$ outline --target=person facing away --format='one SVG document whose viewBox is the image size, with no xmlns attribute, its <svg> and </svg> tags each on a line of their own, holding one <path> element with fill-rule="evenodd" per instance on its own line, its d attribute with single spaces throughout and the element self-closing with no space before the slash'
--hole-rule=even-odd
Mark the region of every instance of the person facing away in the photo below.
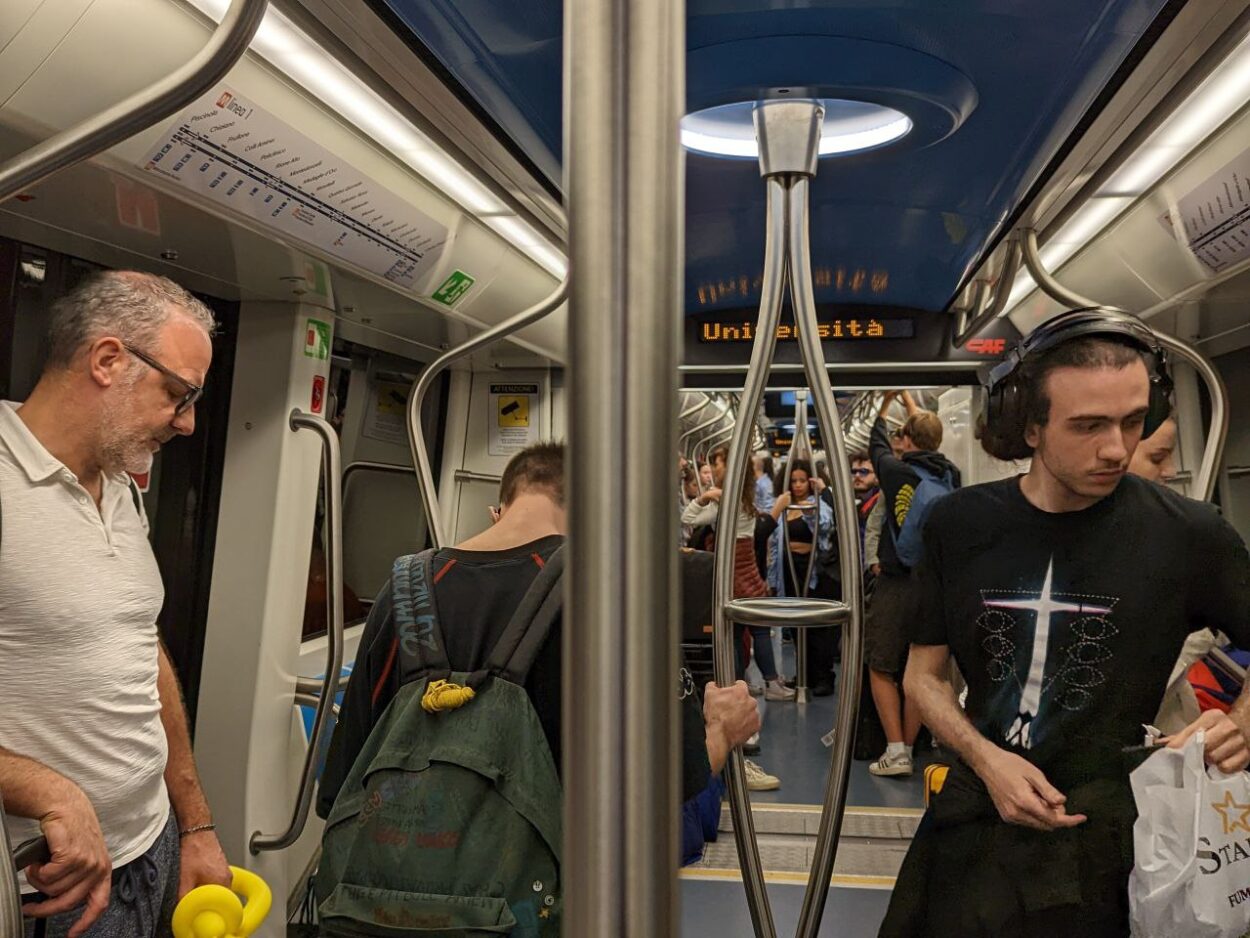
<svg viewBox="0 0 1250 938">
<path fill-rule="evenodd" d="M 906 663 L 908 643 L 907 630 L 914 615 L 910 571 L 899 557 L 896 544 L 909 512 L 912 498 L 922 481 L 919 468 L 938 478 L 947 477 L 956 488 L 961 484 L 960 471 L 938 450 L 943 438 L 942 422 L 936 414 L 918 408 L 909 391 L 902 395 L 908 415 L 898 437 L 899 456 L 894 453 L 894 442 L 888 434 L 884 417 L 898 392 L 886 393 L 870 438 L 870 459 L 880 487 L 884 516 L 873 570 L 878 572 L 865 620 L 865 655 L 869 670 L 870 689 L 887 741 L 887 751 L 868 767 L 871 774 L 888 777 L 909 776 L 913 773 L 913 747 L 922 723 L 913 701 L 903 699 L 898 683 Z"/>
<path fill-rule="evenodd" d="M 14 846 L 41 833 L 48 839 L 52 860 L 27 867 L 22 886 L 25 915 L 47 919 L 48 937 L 139 938 L 164 933 L 177 897 L 202 884 L 230 885 L 231 879 L 195 769 L 181 690 L 155 625 L 165 594 L 148 538 L 146 517 L 127 473 L 147 473 L 160 446 L 195 429 L 195 408 L 211 361 L 213 318 L 206 306 L 164 277 L 131 271 L 96 273 L 51 308 L 47 364 L 25 403 L 0 403 L 0 768 L 9 839 Z"/>
<path fill-rule="evenodd" d="M 453 547 L 440 549 L 433 558 L 433 590 L 451 671 L 472 673 L 482 667 L 539 571 L 564 540 L 567 527 L 564 499 L 564 452 L 562 444 L 547 442 L 531 446 L 511 458 L 501 478 L 499 519 L 493 526 Z M 326 818 L 358 754 L 400 687 L 395 651 L 400 640 L 394 629 L 390 584 L 385 585 L 371 608 L 320 782 L 316 812 Z M 681 680 L 683 708 L 682 801 L 695 796 L 707 786 L 710 771 L 719 772 L 732 748 L 741 744 L 760 728 L 758 709 L 743 681 L 725 689 L 709 684 L 704 690 L 703 711 Z M 524 684 L 557 767 L 561 767 L 561 638 L 562 622 L 554 624 Z"/>
<path fill-rule="evenodd" d="M 1147 346 L 1119 333 L 1074 336 L 1024 359 L 1011 378 L 1016 395 L 982 432 L 983 447 L 997 459 L 1033 458 L 1028 474 L 961 490 L 935 503 L 924 532 L 924 557 L 917 571 L 918 610 L 904 687 L 937 739 L 958 756 L 909 849 L 880 935 L 1128 936 L 1127 881 L 1133 865 L 1132 827 L 1137 814 L 1127 776 L 1141 760 L 1142 725 L 1152 720 L 1185 635 L 1195 628 L 1223 629 L 1242 645 L 1250 638 L 1250 559 L 1240 538 L 1215 509 L 1126 472 L 1141 440 L 1151 394 Z M 1166 742 L 1176 748 L 1202 729 L 1207 763 L 1226 773 L 1250 764 L 1250 696 L 1245 691 L 1228 714 L 1210 711 Z M 952 653 L 969 688 L 965 713 L 950 685 L 949 659 Z"/>
</svg>

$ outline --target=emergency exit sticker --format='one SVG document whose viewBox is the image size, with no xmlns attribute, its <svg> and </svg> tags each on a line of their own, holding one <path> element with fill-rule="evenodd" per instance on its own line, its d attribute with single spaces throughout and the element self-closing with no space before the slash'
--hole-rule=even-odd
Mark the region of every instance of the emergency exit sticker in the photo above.
<svg viewBox="0 0 1250 938">
<path fill-rule="evenodd" d="M 536 442 L 538 437 L 537 414 L 532 411 L 532 407 L 537 405 L 539 389 L 538 384 L 490 384 L 490 397 L 488 437 L 488 454 L 493 455 L 511 455 Z"/>
<path fill-rule="evenodd" d="M 328 323 L 309 318 L 306 327 L 304 351 L 305 356 L 321 360 L 329 359 L 330 349 L 330 327 Z"/>
<path fill-rule="evenodd" d="M 432 295 L 433 300 L 447 306 L 454 306 L 468 292 L 475 282 L 475 278 L 460 270 L 455 270 Z"/>
</svg>

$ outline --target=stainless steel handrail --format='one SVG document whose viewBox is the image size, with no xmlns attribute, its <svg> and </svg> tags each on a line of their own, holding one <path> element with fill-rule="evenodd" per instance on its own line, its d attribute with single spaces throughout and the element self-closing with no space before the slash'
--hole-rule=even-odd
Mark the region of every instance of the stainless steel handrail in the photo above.
<svg viewBox="0 0 1250 938">
<path fill-rule="evenodd" d="M 564 747 L 563 934 L 583 938 L 659 938 L 679 933 L 677 860 L 679 703 L 670 686 L 677 669 L 678 641 L 669 613 L 676 608 L 678 552 L 667 548 L 678 529 L 672 472 L 677 434 L 677 372 L 682 304 L 684 169 L 679 133 L 685 106 L 685 0 L 576 0 L 564 4 L 565 180 L 572 280 L 568 350 L 568 542 L 565 621 L 578 626 L 564 630 L 564 686 L 593 687 L 593 692 L 565 698 Z"/>
<path fill-rule="evenodd" d="M 1228 392 L 1221 376 L 1210 360 L 1192 345 L 1178 338 L 1152 329 L 1157 340 L 1167 351 L 1181 358 L 1193 367 L 1206 385 L 1211 403 L 1211 417 L 1204 453 L 1194 480 L 1194 496 L 1208 502 L 1212 498 L 1216 485 L 1219 466 L 1223 456 L 1229 428 Z M 1057 281 L 1042 263 L 1035 230 L 1028 229 L 1023 232 L 1023 253 L 1025 264 L 1038 287 L 1055 301 L 1072 309 L 1103 306 L 1103 304 L 1070 290 Z"/>
<path fill-rule="evenodd" d="M 841 682 L 837 711 L 837 733 L 832 747 L 831 764 L 810 874 L 797 930 L 798 938 L 816 938 L 828 895 L 845 806 L 862 674 L 862 637 L 863 581 L 858 526 L 849 462 L 833 391 L 825 377 L 827 370 L 819 335 L 811 269 L 809 223 L 810 219 L 809 196 L 811 177 L 805 174 L 788 177 L 789 280 L 800 347 L 831 475 L 843 602 L 849 609 L 842 631 L 843 648 Z"/>
<path fill-rule="evenodd" d="M 322 473 L 326 489 L 324 528 L 328 541 L 326 556 L 326 596 L 328 631 L 326 668 L 319 692 L 314 720 L 291 821 L 282 833 L 270 835 L 255 830 L 248 841 L 251 854 L 283 849 L 294 844 L 304 830 L 312 800 L 317 762 L 330 726 L 330 718 L 341 674 L 344 649 L 344 638 L 341 455 L 338 437 L 332 426 L 320 417 L 294 410 L 289 416 L 289 425 L 293 433 L 303 429 L 313 430 L 322 441 Z"/>
<path fill-rule="evenodd" d="M 459 482 L 478 482 L 500 484 L 503 478 L 499 475 L 475 472 L 467 470 L 456 470 L 453 475 L 454 481 Z"/>
<path fill-rule="evenodd" d="M 420 417 L 422 404 L 435 378 L 454 362 L 482 348 L 508 336 L 544 318 L 564 303 L 568 292 L 568 276 L 547 297 L 512 317 L 480 333 L 464 343 L 444 353 L 422 371 L 409 397 L 407 417 L 410 446 L 430 536 L 434 548 L 446 546 L 446 533 L 438 503 L 438 496 Z"/>
<path fill-rule="evenodd" d="M 2 793 L 0 793 L 0 856 L 6 868 L 0 872 L 0 934 L 15 937 L 23 935 L 23 923 L 21 909 L 21 893 L 16 871 L 13 864 L 12 846 L 8 836 L 7 828 L 3 821 L 4 811 Z"/>
<path fill-rule="evenodd" d="M 0 166 L 0 203 L 37 184 L 60 170 L 96 155 L 168 117 L 192 102 L 225 76 L 246 51 L 266 12 L 267 0 L 233 0 L 224 17 L 203 49 L 175 72 L 112 107 L 25 150 Z"/>
<path fill-rule="evenodd" d="M 842 601 L 805 597 L 769 597 L 765 598 L 738 598 L 726 603 L 726 615 L 730 620 L 744 625 L 759 626 L 781 626 L 805 629 L 845 623 L 849 615 L 849 607 Z"/>
<path fill-rule="evenodd" d="M 995 319 L 1000 316 L 1005 308 L 1021 263 L 1022 249 L 1019 237 L 1013 237 L 1008 241 L 1006 257 L 991 296 L 988 281 L 978 281 L 970 310 L 964 310 L 959 313 L 953 333 L 952 347 L 957 350 Z"/>
<path fill-rule="evenodd" d="M 741 406 L 750 413 L 761 404 L 767 384 L 769 367 L 775 352 L 777 326 L 780 320 L 785 284 L 787 254 L 787 201 L 780 183 L 770 178 L 767 185 L 766 238 L 760 308 Z M 758 938 L 776 938 L 777 934 L 765 885 L 762 861 L 756 848 L 754 822 L 746 780 L 744 758 L 737 747 L 729 755 L 726 766 L 726 779 L 736 845 L 749 911 Z M 713 638 L 715 647 L 714 676 L 720 687 L 733 685 L 736 674 L 734 637 L 727 608 L 732 599 L 735 539 L 723 537 L 717 539 L 715 557 Z M 747 470 L 747 422 L 737 422 L 726 466 L 726 487 L 739 486 Z M 720 499 L 718 528 L 726 533 L 736 531 L 735 519 L 740 500 L 733 498 Z"/>
<path fill-rule="evenodd" d="M 809 495 L 813 500 L 812 506 L 814 527 L 812 544 L 803 578 L 799 578 L 794 554 L 791 548 L 788 525 L 784 516 L 780 519 L 778 549 L 781 553 L 779 561 L 787 565 L 793 583 L 801 599 L 807 599 L 812 574 L 819 549 L 820 523 L 820 500 L 815 484 L 815 456 L 811 443 L 807 413 L 808 391 L 802 388 L 795 393 L 794 430 L 783 468 L 784 492 L 790 492 L 793 462 L 797 458 L 806 458 L 812 470 L 809 480 Z M 808 683 L 808 643 L 806 631 L 794 636 L 796 703 L 810 702 Z M 798 511 L 808 510 L 806 506 L 800 504 L 789 506 Z"/>
</svg>

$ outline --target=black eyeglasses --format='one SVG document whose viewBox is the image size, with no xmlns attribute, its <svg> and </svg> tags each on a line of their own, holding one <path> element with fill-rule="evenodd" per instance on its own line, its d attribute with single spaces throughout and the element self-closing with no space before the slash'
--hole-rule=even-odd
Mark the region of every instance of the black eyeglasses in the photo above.
<svg viewBox="0 0 1250 938">
<path fill-rule="evenodd" d="M 149 366 L 175 382 L 185 389 L 183 395 L 174 408 L 176 417 L 194 405 L 203 396 L 204 388 L 188 381 L 175 372 L 141 351 L 123 342 L 124 349 Z"/>
<path fill-rule="evenodd" d="M 851 468 L 851 474 L 858 477 L 865 477 L 871 474 L 872 470 L 871 469 L 859 467 L 859 468 Z"/>
</svg>

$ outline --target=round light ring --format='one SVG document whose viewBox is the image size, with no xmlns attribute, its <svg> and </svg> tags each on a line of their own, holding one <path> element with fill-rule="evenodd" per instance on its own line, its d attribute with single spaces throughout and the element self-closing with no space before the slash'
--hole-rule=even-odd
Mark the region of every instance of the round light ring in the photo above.
<svg viewBox="0 0 1250 938">
<path fill-rule="evenodd" d="M 856 153 L 885 146 L 906 136 L 913 128 L 912 120 L 901 111 L 881 104 L 846 99 L 818 98 L 825 111 L 819 151 L 820 157 Z M 707 108 L 687 115 L 681 122 L 681 140 L 686 149 L 714 156 L 745 159 L 758 159 L 758 151 L 753 114 L 758 101 L 742 101 Z"/>
</svg>

